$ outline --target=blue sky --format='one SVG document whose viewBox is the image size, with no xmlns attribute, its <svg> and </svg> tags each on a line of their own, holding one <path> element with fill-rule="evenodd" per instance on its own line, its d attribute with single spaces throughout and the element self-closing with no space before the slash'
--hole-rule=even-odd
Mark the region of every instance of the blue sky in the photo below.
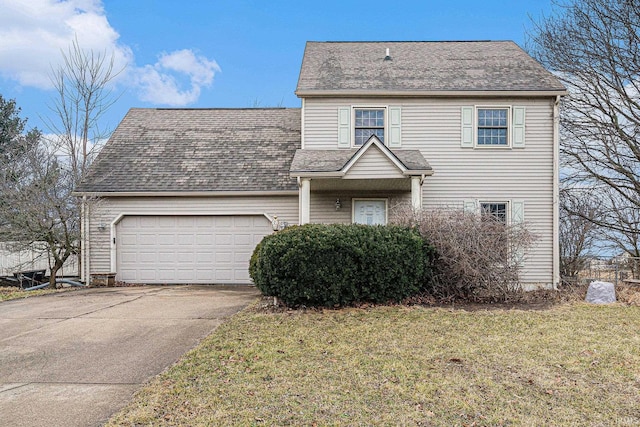
<svg viewBox="0 0 640 427">
<path fill-rule="evenodd" d="M 76 35 L 82 47 L 114 54 L 118 65 L 127 68 L 115 83 L 114 90 L 121 95 L 104 119 L 103 126 L 114 128 L 130 107 L 231 107 L 274 106 L 298 107 L 301 103 L 294 93 L 306 41 L 371 40 L 512 40 L 524 47 L 526 29 L 531 27 L 530 15 L 535 19 L 551 11 L 551 0 L 490 0 L 356 1 L 342 0 L 302 1 L 194 0 L 183 2 L 164 0 L 0 0 L 0 93 L 6 98 L 15 99 L 32 126 L 43 127 L 40 118 L 50 114 L 46 106 L 56 94 L 51 90 L 47 75 L 61 60 L 60 49 L 66 48 Z"/>
</svg>

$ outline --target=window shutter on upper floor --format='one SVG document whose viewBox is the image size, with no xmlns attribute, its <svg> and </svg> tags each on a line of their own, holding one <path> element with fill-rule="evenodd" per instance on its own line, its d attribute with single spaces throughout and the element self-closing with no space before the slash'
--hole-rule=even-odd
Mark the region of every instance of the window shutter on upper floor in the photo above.
<svg viewBox="0 0 640 427">
<path fill-rule="evenodd" d="M 525 107 L 514 106 L 513 108 L 512 129 L 513 135 L 512 148 L 525 148 Z"/>
<path fill-rule="evenodd" d="M 474 107 L 462 107 L 461 113 L 462 117 L 461 130 L 461 148 L 474 148 Z"/>
<path fill-rule="evenodd" d="M 389 107 L 389 141 L 388 146 L 391 148 L 401 148 L 401 107 Z"/>
<path fill-rule="evenodd" d="M 338 107 L 338 148 L 351 148 L 351 128 L 350 124 L 351 120 L 351 107 Z"/>
</svg>

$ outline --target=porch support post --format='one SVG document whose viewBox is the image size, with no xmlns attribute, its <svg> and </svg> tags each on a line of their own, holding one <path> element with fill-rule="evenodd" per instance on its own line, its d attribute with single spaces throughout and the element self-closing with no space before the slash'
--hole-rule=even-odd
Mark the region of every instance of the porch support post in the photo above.
<svg viewBox="0 0 640 427">
<path fill-rule="evenodd" d="M 310 222 L 310 178 L 302 178 L 300 182 L 299 193 L 299 221 L 300 225 L 306 224 Z"/>
<path fill-rule="evenodd" d="M 418 210 L 422 209 L 422 186 L 421 181 L 422 181 L 420 176 L 411 176 L 411 192 L 412 206 L 414 210 Z"/>
</svg>

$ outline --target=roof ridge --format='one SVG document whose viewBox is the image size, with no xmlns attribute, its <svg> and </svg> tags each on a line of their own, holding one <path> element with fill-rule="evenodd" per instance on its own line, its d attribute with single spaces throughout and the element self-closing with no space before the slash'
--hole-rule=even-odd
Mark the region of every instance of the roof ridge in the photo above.
<svg viewBox="0 0 640 427">
<path fill-rule="evenodd" d="M 233 111 L 241 111 L 245 110 L 249 111 L 256 110 L 275 110 L 279 111 L 292 110 L 301 110 L 301 107 L 132 107 L 131 110 L 142 110 L 175 111 L 224 111 L 228 110 Z"/>
<path fill-rule="evenodd" d="M 516 43 L 512 40 L 493 40 L 487 39 L 485 40 L 382 40 L 378 41 L 374 40 L 360 40 L 362 41 L 355 40 L 349 41 L 345 40 L 339 41 L 341 40 L 333 41 L 329 40 L 323 41 L 319 41 L 311 40 L 306 43 L 345 43 L 390 43 L 484 43 L 493 42 L 497 43 L 506 42 Z"/>
</svg>

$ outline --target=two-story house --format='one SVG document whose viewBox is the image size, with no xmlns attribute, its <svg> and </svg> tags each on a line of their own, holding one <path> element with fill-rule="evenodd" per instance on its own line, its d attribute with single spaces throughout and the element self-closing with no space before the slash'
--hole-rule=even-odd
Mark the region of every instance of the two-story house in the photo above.
<svg viewBox="0 0 640 427">
<path fill-rule="evenodd" d="M 91 274 L 113 272 L 120 281 L 144 283 L 249 283 L 248 262 L 253 249 L 263 236 L 286 223 L 346 223 L 385 224 L 393 216 L 395 207 L 405 205 L 420 209 L 463 209 L 489 212 L 506 222 L 524 221 L 538 239 L 526 255 L 522 278 L 525 284 L 548 286 L 558 283 L 558 103 L 565 90 L 561 83 L 513 42 L 477 42 L 307 42 L 296 92 L 302 103 L 301 109 L 130 109 L 98 157 L 77 192 L 86 200 L 83 216 L 83 280 L 88 280 Z"/>
</svg>

